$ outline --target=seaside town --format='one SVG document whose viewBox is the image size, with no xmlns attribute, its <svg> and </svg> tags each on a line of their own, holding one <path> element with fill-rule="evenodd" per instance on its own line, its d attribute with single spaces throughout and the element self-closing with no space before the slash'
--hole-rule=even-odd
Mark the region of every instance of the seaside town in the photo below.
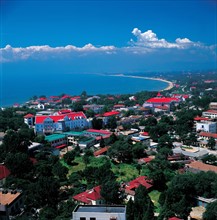
<svg viewBox="0 0 217 220">
<path fill-rule="evenodd" d="M 142 91 L 135 94 L 103 95 L 89 95 L 84 91 L 79 95 L 63 94 L 50 96 L 42 95 L 34 96 L 23 104 L 16 103 L 12 106 L 0 110 L 0 220 L 16 219 L 21 220 L 27 219 L 80 220 L 186 220 L 216 220 L 217 214 L 217 71 L 187 73 L 176 75 L 169 73 L 164 76 L 158 74 L 154 75 L 154 79 L 166 80 L 169 84 L 165 90 L 159 91 Z"/>
</svg>

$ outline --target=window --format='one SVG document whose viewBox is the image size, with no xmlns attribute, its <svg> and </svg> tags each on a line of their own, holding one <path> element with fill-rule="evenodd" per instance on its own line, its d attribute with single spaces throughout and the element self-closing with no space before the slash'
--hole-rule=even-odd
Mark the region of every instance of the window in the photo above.
<svg viewBox="0 0 217 220">
<path fill-rule="evenodd" d="M 86 217 L 80 217 L 80 220 L 86 220 Z"/>
<path fill-rule="evenodd" d="M 96 218 L 94 217 L 90 217 L 90 220 L 96 220 Z"/>
</svg>

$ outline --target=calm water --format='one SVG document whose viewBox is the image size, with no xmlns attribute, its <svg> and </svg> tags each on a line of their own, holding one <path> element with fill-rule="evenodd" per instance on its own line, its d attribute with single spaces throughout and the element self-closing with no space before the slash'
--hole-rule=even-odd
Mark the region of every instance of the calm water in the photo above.
<svg viewBox="0 0 217 220">
<path fill-rule="evenodd" d="M 79 95 L 82 91 L 86 91 L 88 95 L 105 94 L 122 94 L 133 93 L 146 90 L 147 91 L 157 91 L 166 88 L 168 84 L 164 82 L 152 80 L 131 78 L 123 77 L 110 76 L 94 74 L 59 74 L 49 74 L 27 75 L 5 74 L 1 76 L 0 83 L 0 107 L 13 105 L 15 103 L 21 104 L 28 100 L 34 95 L 41 96 L 39 95 L 44 95 L 48 96 L 53 95 L 59 95 L 64 93 L 72 95 Z"/>
</svg>

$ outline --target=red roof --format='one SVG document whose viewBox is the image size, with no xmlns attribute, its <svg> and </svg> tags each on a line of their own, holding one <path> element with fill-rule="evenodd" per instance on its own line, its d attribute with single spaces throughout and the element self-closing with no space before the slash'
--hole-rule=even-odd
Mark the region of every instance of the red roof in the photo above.
<svg viewBox="0 0 217 220">
<path fill-rule="evenodd" d="M 157 97 L 158 97 L 162 96 L 160 92 L 158 92 Z"/>
<path fill-rule="evenodd" d="M 206 111 L 205 112 L 213 113 L 217 114 L 217 110 L 208 110 Z"/>
<path fill-rule="evenodd" d="M 25 118 L 31 118 L 35 116 L 32 114 L 28 114 L 23 117 Z"/>
<path fill-rule="evenodd" d="M 56 149 L 60 149 L 66 147 L 68 145 L 65 144 L 63 144 L 55 147 Z"/>
<path fill-rule="evenodd" d="M 155 106 L 155 108 L 164 110 L 168 110 L 170 108 L 167 106 Z"/>
<path fill-rule="evenodd" d="M 44 101 L 48 99 L 46 97 L 42 97 L 38 99 L 41 101 Z"/>
<path fill-rule="evenodd" d="M 8 169 L 5 165 L 0 165 L 0 180 L 1 180 L 9 176 L 10 175 L 10 171 Z"/>
<path fill-rule="evenodd" d="M 87 132 L 98 133 L 106 135 L 110 135 L 111 133 L 111 132 L 103 130 L 91 129 L 86 130 Z"/>
<path fill-rule="evenodd" d="M 149 133 L 147 132 L 142 132 L 141 135 L 144 136 L 149 136 Z"/>
<path fill-rule="evenodd" d="M 72 96 L 66 95 L 65 95 L 60 98 L 62 99 L 67 99 L 71 97 Z"/>
<path fill-rule="evenodd" d="M 139 159 L 139 162 L 151 163 L 150 162 L 155 158 L 153 157 L 146 157 L 148 158 L 143 158 Z"/>
<path fill-rule="evenodd" d="M 103 154 L 104 153 L 108 151 L 109 147 L 108 146 L 103 148 L 102 148 L 94 152 L 94 156 L 98 156 Z"/>
<path fill-rule="evenodd" d="M 176 98 L 168 98 L 164 97 L 160 98 L 156 97 L 155 98 L 151 98 L 146 101 L 146 103 L 168 103 L 175 102 L 179 102 L 180 100 Z"/>
<path fill-rule="evenodd" d="M 125 107 L 125 105 L 123 104 L 117 104 L 113 106 L 114 108 Z"/>
<path fill-rule="evenodd" d="M 183 220 L 181 219 L 176 217 L 172 217 L 167 220 Z"/>
<path fill-rule="evenodd" d="M 141 176 L 137 178 L 128 183 L 125 188 L 127 190 L 134 190 L 140 186 L 141 185 L 142 185 L 148 189 L 152 187 L 153 186 L 151 182 L 153 181 L 149 180 L 148 180 L 147 176 Z"/>
<path fill-rule="evenodd" d="M 112 112 L 107 112 L 102 115 L 105 117 L 114 116 L 115 115 L 119 115 L 121 113 L 116 111 L 110 111 Z"/>
<path fill-rule="evenodd" d="M 78 117 L 86 118 L 85 114 L 82 112 L 72 112 L 68 114 L 59 115 L 55 115 L 45 116 L 47 115 L 40 116 L 36 116 L 35 119 L 35 123 L 37 124 L 41 124 L 43 123 L 45 119 L 49 118 L 53 120 L 55 122 L 60 121 L 58 120 L 63 120 L 67 115 L 71 120 L 75 120 L 77 116 Z"/>
<path fill-rule="evenodd" d="M 88 204 L 91 204 L 91 200 L 95 201 L 100 199 L 102 198 L 100 194 L 100 186 L 97 186 L 93 188 L 94 189 L 88 190 L 86 191 L 81 193 L 74 196 L 73 195 L 73 199 L 74 199 L 81 202 Z"/>
<path fill-rule="evenodd" d="M 207 138 L 212 137 L 216 139 L 217 139 L 217 133 L 201 132 L 200 132 L 199 136 L 200 134 L 200 136 L 209 137 Z"/>
<path fill-rule="evenodd" d="M 201 117 L 198 116 L 193 119 L 196 121 L 203 121 L 201 120 L 205 121 L 209 121 L 210 119 L 209 118 Z"/>
<path fill-rule="evenodd" d="M 59 115 L 64 114 L 71 113 L 72 111 L 68 109 L 62 109 L 61 111 L 60 109 L 58 113 L 61 114 Z"/>
</svg>

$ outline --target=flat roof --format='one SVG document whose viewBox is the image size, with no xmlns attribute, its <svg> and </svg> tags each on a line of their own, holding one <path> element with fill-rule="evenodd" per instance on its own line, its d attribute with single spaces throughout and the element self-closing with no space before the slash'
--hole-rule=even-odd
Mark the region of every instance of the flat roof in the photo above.
<svg viewBox="0 0 217 220">
<path fill-rule="evenodd" d="M 12 194 L 10 191 L 5 194 L 2 193 L 2 189 L 0 192 L 0 204 L 3 205 L 9 205 L 17 198 L 22 194 L 20 192 L 16 192 L 16 194 Z"/>
<path fill-rule="evenodd" d="M 60 139 L 65 138 L 66 138 L 66 135 L 62 134 L 51 134 L 53 135 L 46 136 L 45 139 L 46 140 L 49 142 Z"/>
<path fill-rule="evenodd" d="M 114 206 L 96 205 L 92 206 L 86 205 L 84 206 L 80 205 L 75 208 L 74 212 L 86 212 L 103 213 L 125 213 L 126 211 L 126 206 Z"/>
</svg>

